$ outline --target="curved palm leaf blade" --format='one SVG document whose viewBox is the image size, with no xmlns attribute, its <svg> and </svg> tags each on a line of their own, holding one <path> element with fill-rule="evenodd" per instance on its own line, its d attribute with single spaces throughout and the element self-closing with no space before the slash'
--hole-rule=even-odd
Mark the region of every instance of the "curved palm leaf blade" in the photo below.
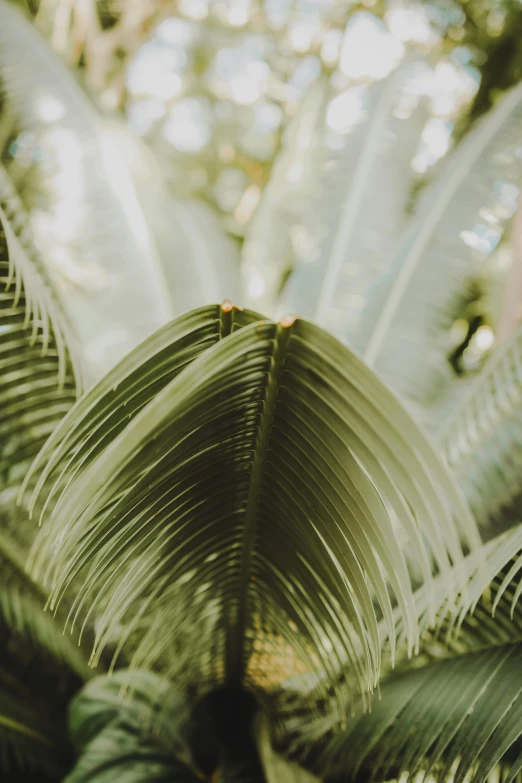
<svg viewBox="0 0 522 783">
<path fill-rule="evenodd" d="M 406 618 L 410 648 L 418 638 L 408 570 L 395 531 L 400 528 L 418 556 L 426 582 L 431 579 L 430 555 L 442 573 L 462 558 L 455 518 L 471 546 L 477 543 L 475 524 L 441 461 L 404 409 L 361 361 L 327 333 L 304 321 L 289 319 L 279 324 L 263 321 L 239 329 L 210 347 L 151 397 L 146 364 L 137 366 L 124 382 L 136 384 L 151 401 L 122 428 L 124 416 L 110 386 L 97 389 L 78 403 L 60 429 L 55 456 L 49 443 L 34 467 L 49 462 L 58 480 L 47 532 L 59 551 L 49 572 L 55 606 L 71 581 L 79 583 L 79 604 L 89 600 L 92 612 L 103 606 L 93 657 L 95 663 L 108 639 L 120 627 L 120 644 L 134 642 L 133 665 L 146 668 L 161 659 L 169 661 L 167 674 L 204 686 L 225 680 L 275 687 L 293 671 L 320 671 L 324 688 L 336 681 L 340 669 L 353 664 L 360 689 L 372 689 L 378 677 L 381 656 L 374 597 L 393 632 L 392 597 Z M 96 399 L 107 415 L 107 424 L 99 427 L 93 442 L 87 431 L 91 422 L 88 401 Z M 35 573 L 39 575 L 48 557 L 35 554 Z M 363 649 L 362 661 L 353 655 L 356 638 Z M 175 362 L 180 345 L 174 341 L 170 360 Z M 197 310 L 184 318 L 202 319 Z"/>
<path fill-rule="evenodd" d="M 518 643 L 459 657 L 389 677 L 383 682 L 381 700 L 373 705 L 372 713 L 349 721 L 347 730 L 330 741 L 321 761 L 331 769 L 326 779 L 329 783 L 353 780 L 387 781 L 406 772 L 408 781 L 422 770 L 427 770 L 439 780 L 451 780 L 461 783 L 469 773 L 474 783 L 483 783 L 497 764 L 502 763 L 506 770 L 504 779 L 511 782 L 522 766 L 520 737 L 522 733 L 522 700 L 518 698 L 522 688 L 521 668 L 522 646 Z"/>
<path fill-rule="evenodd" d="M 413 665 L 417 667 L 443 659 L 492 647 L 522 641 L 522 609 L 519 600 L 522 590 L 522 584 L 518 578 L 522 565 L 522 525 L 518 525 L 473 552 L 447 574 L 437 575 L 429 585 L 425 584 L 414 592 L 415 609 L 419 628 L 419 642 Z M 335 706 L 334 691 L 320 706 L 320 717 L 312 723 L 303 703 L 300 692 L 307 683 L 296 678 L 285 684 L 285 689 L 274 695 L 271 707 L 283 726 L 283 736 L 280 741 L 293 757 L 306 759 L 335 729 L 332 713 Z M 394 611 L 395 650 L 391 649 L 388 627 L 383 620 L 378 624 L 382 650 L 382 675 L 387 676 L 393 672 L 408 670 L 413 666 L 408 651 L 408 630 L 397 607 Z M 353 677 L 347 673 L 348 684 L 340 687 L 354 687 Z"/>
<path fill-rule="evenodd" d="M 76 400 L 76 386 L 81 387 L 68 353 L 66 341 L 67 329 L 58 306 L 39 269 L 26 253 L 12 230 L 4 210 L 0 206 L 0 406 L 2 413 L 0 428 L 0 485 L 15 484 L 20 481 L 28 465 L 58 423 Z"/>
<path fill-rule="evenodd" d="M 319 185 L 316 203 L 306 222 L 307 232 L 315 249 L 314 255 L 296 266 L 281 296 L 283 309 L 312 319 L 360 352 L 364 350 L 368 336 L 361 323 L 361 313 L 373 282 L 386 271 L 405 223 L 407 205 L 415 175 L 410 165 L 418 146 L 426 115 L 426 106 L 420 103 L 406 116 L 400 112 L 411 80 L 420 64 L 409 61 L 387 79 L 368 88 L 358 86 L 352 90 L 353 102 L 361 104 L 361 119 L 346 137 L 344 147 L 337 155 L 328 149 L 328 169 Z"/>
<path fill-rule="evenodd" d="M 231 306 L 227 299 L 221 306 L 213 305 L 194 310 L 168 324 L 146 340 L 84 396 L 68 417 L 54 430 L 25 479 L 25 485 L 30 485 L 37 475 L 38 481 L 28 509 L 33 513 L 37 498 L 46 497 L 48 503 L 64 489 L 77 472 L 87 466 L 169 382 L 203 352 L 220 340 L 237 330 L 260 319 L 259 314 Z M 46 538 L 41 537 L 35 543 L 35 552 L 44 555 Z M 43 507 L 41 518 L 46 513 Z"/>
<path fill-rule="evenodd" d="M 460 299 L 469 281 L 475 277 L 500 238 L 507 221 L 517 208 L 515 198 L 522 175 L 522 158 L 517 157 L 522 106 L 522 85 L 509 91 L 489 115 L 485 117 L 449 157 L 443 174 L 426 193 L 417 215 L 390 267 L 390 273 L 377 290 L 364 317 L 372 323 L 364 356 L 383 378 L 402 396 L 421 406 L 428 406 L 455 378 L 447 357 L 449 330 L 457 315 Z"/>
<path fill-rule="evenodd" d="M 49 271 L 80 338 L 92 370 L 98 377 L 144 338 L 165 322 L 170 314 L 153 249 L 131 180 L 116 146 L 107 133 L 102 133 L 98 115 L 71 75 L 34 28 L 11 4 L 2 0 L 0 4 L 0 150 L 4 164 L 31 215 L 32 225 L 49 265 Z"/>
<path fill-rule="evenodd" d="M 464 400 L 445 424 L 438 438 L 449 465 L 463 490 L 479 525 L 484 528 L 498 529 L 510 525 L 513 518 L 517 519 L 520 494 L 520 473 L 522 432 L 520 418 L 522 395 L 522 330 L 520 327 L 496 352 L 483 369 Z"/>
<path fill-rule="evenodd" d="M 319 173 L 324 120 L 324 110 L 329 90 L 327 77 L 319 77 L 309 88 L 298 111 L 287 127 L 282 140 L 282 147 L 275 161 L 270 177 L 254 215 L 250 222 L 241 254 L 241 272 L 247 304 L 273 316 L 279 293 L 289 270 L 294 266 L 297 255 L 292 234 L 306 219 L 317 183 Z"/>
<path fill-rule="evenodd" d="M 522 525 L 518 525 L 487 543 L 484 547 L 466 557 L 449 579 L 438 577 L 434 579 L 430 595 L 424 586 L 415 593 L 415 601 L 420 630 L 420 656 L 415 659 L 417 663 L 512 642 L 522 641 L 522 609 L 519 600 L 522 589 L 520 580 L 522 540 Z M 407 634 L 399 617 L 396 631 L 398 649 L 404 649 Z M 436 603 L 437 623 L 432 625 L 430 607 Z"/>
</svg>

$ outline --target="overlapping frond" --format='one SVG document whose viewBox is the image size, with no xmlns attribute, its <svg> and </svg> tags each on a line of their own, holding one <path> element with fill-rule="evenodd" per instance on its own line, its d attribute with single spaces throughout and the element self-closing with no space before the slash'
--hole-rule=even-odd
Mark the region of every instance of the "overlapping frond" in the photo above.
<svg viewBox="0 0 522 783">
<path fill-rule="evenodd" d="M 377 372 L 402 396 L 421 406 L 430 405 L 455 378 L 448 359 L 449 329 L 459 313 L 454 310 L 466 286 L 477 274 L 498 242 L 507 222 L 516 208 L 516 196 L 522 175 L 522 160 L 518 155 L 520 121 L 522 113 L 522 89 L 520 85 L 506 94 L 490 114 L 480 121 L 447 160 L 440 177 L 426 192 L 415 218 L 391 264 L 389 275 L 376 290 L 365 317 L 372 323 L 364 356 Z"/>
<path fill-rule="evenodd" d="M 147 668 L 155 661 L 168 659 L 167 673 L 200 684 L 249 681 L 272 689 L 293 672 L 318 672 L 322 688 L 328 688 L 345 668 L 353 665 L 358 685 L 363 691 L 374 687 L 380 668 L 380 643 L 374 598 L 394 638 L 393 600 L 405 619 L 409 648 L 416 644 L 418 628 L 410 581 L 397 530 L 417 554 L 424 580 L 431 582 L 431 557 L 442 574 L 462 558 L 457 528 L 472 547 L 477 543 L 475 524 L 441 461 L 403 408 L 360 360 L 324 331 L 302 320 L 258 321 L 237 329 L 257 317 L 225 306 L 192 312 L 157 334 L 77 404 L 34 463 L 50 489 L 46 532 L 58 555 L 48 571 L 55 606 L 72 580 L 80 585 L 76 609 L 88 602 L 91 613 L 100 611 L 93 661 L 118 631 L 121 645 L 133 641 L 133 665 Z M 32 560 L 36 575 L 46 571 L 49 549 L 41 539 Z"/>
<path fill-rule="evenodd" d="M 398 778 L 403 772 L 407 780 L 412 780 L 419 771 L 428 771 L 440 781 L 451 780 L 460 783 L 470 775 L 474 783 L 483 783 L 498 763 L 502 763 L 505 769 L 503 780 L 512 781 L 522 767 L 522 759 L 520 737 L 522 733 L 522 679 L 520 675 L 522 648 L 520 642 L 458 657 L 388 677 L 382 685 L 381 699 L 373 705 L 372 712 L 349 721 L 348 728 L 329 743 L 321 761 L 323 769 L 331 768 L 325 779 L 330 783 L 353 780 L 384 781 Z"/>
<path fill-rule="evenodd" d="M 520 466 L 522 462 L 522 427 L 520 419 L 520 412 L 522 405 L 522 331 L 520 327 L 503 345 L 498 347 L 461 404 L 447 420 L 439 437 L 439 442 L 449 464 L 468 500 L 479 525 L 485 528 L 489 526 L 502 527 L 510 524 L 509 517 L 513 514 L 517 519 L 520 490 Z"/>
<path fill-rule="evenodd" d="M 424 586 L 415 593 L 415 600 L 420 630 L 420 654 L 414 661 L 415 665 L 442 657 L 448 657 L 506 643 L 522 641 L 522 607 L 518 601 L 522 592 L 522 584 L 520 580 L 522 540 L 522 526 L 518 525 L 488 542 L 483 548 L 469 555 L 453 574 L 451 580 L 439 577 L 434 580 L 432 590 L 429 595 Z M 405 632 L 399 619 L 397 629 L 398 647 L 404 650 Z M 434 626 L 431 621 L 430 607 L 434 602 L 437 610 L 437 621 Z"/>
<path fill-rule="evenodd" d="M 414 600 L 419 629 L 419 644 L 413 659 L 408 652 L 408 631 L 400 612 L 394 609 L 395 629 L 394 652 L 390 644 L 389 631 L 385 621 L 380 621 L 379 630 L 382 652 L 382 672 L 384 676 L 391 675 L 393 670 L 402 672 L 444 659 L 493 647 L 522 641 L 522 607 L 519 601 L 522 590 L 521 574 L 522 526 L 518 525 L 475 550 L 447 574 L 439 575 L 415 591 Z M 332 714 L 336 699 L 335 688 L 321 705 L 318 720 L 311 722 L 300 693 L 306 686 L 305 678 L 295 678 L 285 684 L 285 689 L 275 696 L 272 708 L 284 726 L 282 742 L 295 758 L 305 758 L 335 730 Z M 347 683 L 340 679 L 336 688 L 353 688 L 353 676 L 347 672 Z"/>
<path fill-rule="evenodd" d="M 87 358 L 98 377 L 145 337 L 165 322 L 170 314 L 158 265 L 133 185 L 116 144 L 102 129 L 96 112 L 74 79 L 34 28 L 11 3 L 1 0 L 0 5 L 0 153 L 4 164 L 31 217 L 31 223 L 48 266 L 49 272 L 81 341 Z"/>
<path fill-rule="evenodd" d="M 11 227 L 3 208 L 0 206 L 0 407 L 2 414 L 0 425 L 0 486 L 19 482 L 30 462 L 76 399 L 76 389 L 81 387 L 81 376 L 71 362 L 66 341 L 67 328 L 58 305 L 39 268 L 27 255 Z"/>
<path fill-rule="evenodd" d="M 284 310 L 312 319 L 360 352 L 364 350 L 368 337 L 368 324 L 361 323 L 361 315 L 372 286 L 387 270 L 406 221 L 406 210 L 415 174 L 410 165 L 418 146 L 427 111 L 424 103 L 416 102 L 409 85 L 421 64 L 413 60 L 405 63 L 387 79 L 367 87 L 356 87 L 344 95 L 353 100 L 354 126 L 346 134 L 343 148 L 337 152 L 322 147 L 324 175 L 317 181 L 313 204 L 305 219 L 306 241 L 313 246 L 313 257 L 304 259 L 294 270 L 285 288 L 282 298 Z"/>
</svg>

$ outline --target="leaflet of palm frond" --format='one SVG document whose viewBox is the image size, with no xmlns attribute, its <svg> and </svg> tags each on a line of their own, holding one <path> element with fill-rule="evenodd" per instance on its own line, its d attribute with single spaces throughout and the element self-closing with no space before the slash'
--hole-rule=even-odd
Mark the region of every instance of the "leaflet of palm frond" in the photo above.
<svg viewBox="0 0 522 783">
<path fill-rule="evenodd" d="M 383 682 L 381 700 L 374 703 L 372 713 L 350 720 L 347 730 L 332 740 L 323 756 L 323 770 L 328 765 L 331 771 L 324 779 L 330 783 L 353 780 L 386 781 L 404 774 L 404 780 L 412 780 L 419 771 L 430 774 L 440 781 L 451 780 L 460 783 L 468 776 L 475 783 L 483 783 L 499 763 L 503 768 L 503 780 L 511 782 L 521 769 L 522 700 L 518 698 L 522 688 L 520 673 L 522 646 L 519 642 L 455 658 L 391 676 Z"/>
<path fill-rule="evenodd" d="M 79 402 L 36 463 L 53 464 L 47 481 L 58 478 L 52 510 L 47 514 L 49 539 L 59 551 L 48 573 L 56 606 L 71 580 L 78 580 L 80 603 L 89 602 L 92 613 L 104 602 L 92 659 L 95 663 L 108 638 L 123 624 L 122 647 L 143 618 L 149 616 L 148 628 L 136 646 L 132 664 L 146 669 L 178 643 L 190 658 L 183 676 L 203 688 L 212 683 L 241 681 L 275 688 L 295 670 L 320 672 L 319 690 L 336 681 L 340 669 L 353 667 L 358 685 L 364 692 L 375 685 L 380 667 L 380 643 L 373 598 L 379 603 L 393 643 L 394 624 L 390 590 L 406 620 L 410 649 L 417 641 L 417 627 L 409 577 L 395 529 L 401 527 L 418 556 L 426 583 L 431 579 L 429 555 L 443 573 L 461 558 L 458 528 L 473 547 L 478 542 L 475 524 L 439 457 L 400 404 L 360 360 L 330 335 L 305 321 L 290 319 L 277 323 L 260 320 L 211 345 L 162 389 L 149 386 L 149 376 L 161 366 L 157 358 L 137 362 L 131 375 L 132 354 L 121 367 L 121 380 L 149 402 L 125 425 L 116 375 Z M 89 403 L 95 400 L 103 414 L 92 442 Z M 182 342 L 174 341 L 169 362 L 187 363 Z M 44 569 L 48 556 L 40 549 L 32 559 L 35 575 Z M 198 311 L 188 315 L 197 330 L 205 320 Z M 172 655 L 168 676 L 178 675 L 176 655 Z M 363 655 L 354 657 L 353 638 L 358 638 Z M 189 612 L 178 611 L 188 596 L 192 599 Z"/>
<path fill-rule="evenodd" d="M 424 585 L 414 593 L 415 608 L 419 629 L 419 647 L 413 660 L 408 655 L 406 627 L 398 609 L 394 609 L 395 633 L 395 653 L 390 649 L 388 626 L 381 620 L 378 627 L 382 654 L 381 672 L 385 676 L 390 675 L 394 669 L 399 672 L 444 658 L 475 651 L 480 648 L 522 641 L 522 610 L 519 603 L 522 586 L 520 580 L 522 540 L 522 525 L 518 525 L 477 549 L 446 574 L 435 577 L 430 585 Z M 283 683 L 283 688 L 272 697 L 271 712 L 281 723 L 281 744 L 291 756 L 303 760 L 314 754 L 317 748 L 334 730 L 331 705 L 336 702 L 333 690 L 319 707 L 320 714 L 312 722 L 300 695 L 306 688 L 306 679 L 294 678 Z M 353 688 L 353 682 L 347 674 L 348 683 L 339 680 L 335 688 Z"/>
<path fill-rule="evenodd" d="M 522 548 L 522 528 L 520 524 L 488 542 L 483 548 L 466 557 L 458 571 L 454 573 L 451 580 L 437 577 L 433 585 L 438 618 L 435 626 L 430 628 L 429 600 L 433 601 L 433 596 L 428 596 L 424 587 L 415 593 L 415 600 L 421 634 L 420 654 L 416 661 L 418 665 L 427 660 L 475 651 L 483 647 L 488 647 L 522 640 L 522 609 L 518 600 L 522 592 L 520 552 Z M 398 647 L 404 650 L 405 634 L 400 617 L 397 626 Z M 401 664 L 408 666 L 404 657 Z"/>
<path fill-rule="evenodd" d="M 65 422 L 54 430 L 25 479 L 25 484 L 29 485 L 38 478 L 29 507 L 30 513 L 34 512 L 37 495 L 49 503 L 64 490 L 77 473 L 91 463 L 114 437 L 171 381 L 196 358 L 209 347 L 238 329 L 262 319 L 259 314 L 234 306 L 226 299 L 222 305 L 210 305 L 192 311 L 168 324 L 145 341 L 85 395 Z M 46 535 L 35 542 L 35 553 L 41 558 L 48 542 Z M 40 522 L 45 512 L 45 506 L 41 511 Z"/>
<path fill-rule="evenodd" d="M 165 322 L 170 314 L 161 277 L 161 272 L 130 177 L 117 147 L 101 127 L 99 117 L 74 79 L 30 23 L 10 4 L 2 0 L 0 4 L 0 72 L 2 160 L 30 214 L 32 227 L 48 266 L 48 270 L 81 341 L 87 359 L 98 377 L 145 337 Z"/>
<path fill-rule="evenodd" d="M 403 397 L 422 406 L 430 404 L 455 378 L 447 357 L 449 331 L 458 314 L 454 309 L 464 287 L 485 266 L 515 208 L 522 171 L 522 157 L 518 156 L 520 123 L 522 116 L 522 85 L 507 93 L 490 114 L 481 120 L 448 158 L 440 176 L 426 192 L 417 213 L 390 268 L 389 275 L 375 291 L 365 316 L 372 324 L 364 356 L 380 375 Z"/>
<path fill-rule="evenodd" d="M 512 510 L 516 509 L 520 491 L 520 465 L 522 458 L 521 442 L 522 436 L 520 417 L 522 394 L 522 329 L 521 327 L 497 349 L 480 374 L 462 403 L 447 420 L 439 437 L 440 446 L 447 460 L 471 506 L 478 523 L 484 530 L 497 531 L 511 523 L 509 517 Z"/>
<path fill-rule="evenodd" d="M 0 406 L 2 413 L 0 428 L 0 484 L 15 486 L 20 483 L 29 464 L 57 424 L 75 402 L 79 376 L 71 362 L 67 346 L 67 328 L 60 309 L 38 268 L 27 256 L 0 206 Z"/>
<path fill-rule="evenodd" d="M 305 220 L 310 255 L 296 266 L 283 292 L 281 308 L 285 311 L 309 317 L 357 350 L 365 350 L 369 331 L 362 328 L 361 315 L 373 281 L 387 269 L 406 220 L 406 209 L 415 175 L 410 164 L 416 152 L 427 113 L 425 104 L 408 94 L 409 83 L 420 63 L 409 61 L 384 81 L 365 88 L 352 88 L 352 93 L 362 106 L 360 120 L 346 135 L 343 149 L 336 153 L 326 147 L 323 139 L 323 176 L 316 186 L 316 198 Z"/>
<path fill-rule="evenodd" d="M 241 275 L 245 292 L 245 303 L 273 316 L 280 290 L 289 268 L 293 267 L 298 257 L 291 235 L 301 229 L 318 182 L 324 121 L 324 110 L 330 90 L 327 77 L 319 77 L 311 86 L 296 114 L 289 123 L 283 137 L 281 149 L 274 163 L 269 181 L 265 188 L 258 206 L 249 224 L 241 254 Z"/>
<path fill-rule="evenodd" d="M 188 310 L 228 298 L 234 301 L 243 301 L 239 279 L 239 250 L 237 245 L 225 232 L 215 211 L 203 201 L 178 199 L 173 196 L 154 156 L 124 126 L 110 125 L 107 130 L 124 153 L 146 221 L 158 253 L 173 312 L 179 314 Z"/>
</svg>

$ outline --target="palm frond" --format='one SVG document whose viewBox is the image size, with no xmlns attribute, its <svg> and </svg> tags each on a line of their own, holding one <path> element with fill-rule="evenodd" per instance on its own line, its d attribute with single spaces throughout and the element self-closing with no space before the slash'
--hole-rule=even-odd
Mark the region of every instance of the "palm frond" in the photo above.
<svg viewBox="0 0 522 783">
<path fill-rule="evenodd" d="M 115 139 L 118 148 L 123 152 L 136 189 L 139 201 L 158 254 L 173 314 L 180 314 L 191 309 L 226 299 L 242 301 L 239 278 L 239 250 L 237 244 L 226 235 L 216 213 L 209 204 L 202 201 L 175 198 L 170 191 L 168 183 L 151 151 L 123 126 L 112 123 L 106 125 L 105 132 Z"/>
<path fill-rule="evenodd" d="M 219 759 L 219 751 L 211 724 L 203 720 L 186 694 L 182 695 L 171 683 L 150 672 L 141 670 L 119 670 L 109 677 L 99 677 L 89 682 L 71 703 L 69 713 L 69 731 L 79 759 L 74 769 L 66 779 L 67 783 L 86 781 L 108 781 L 114 778 L 142 783 L 164 780 L 191 783 L 202 778 L 193 771 L 200 768 L 209 774 L 215 770 Z"/>
<path fill-rule="evenodd" d="M 521 769 L 522 701 L 518 698 L 522 688 L 521 667 L 522 647 L 520 643 L 462 656 L 391 676 L 383 682 L 380 701 L 374 703 L 371 713 L 349 720 L 347 729 L 330 742 L 321 759 L 322 768 L 330 770 L 325 779 L 330 783 L 355 780 L 384 781 L 397 778 L 404 773 L 404 780 L 412 780 L 419 771 L 429 772 L 439 781 L 451 780 L 460 783 L 469 776 L 474 783 L 483 783 L 500 762 L 504 768 L 503 780 L 512 781 Z"/>
<path fill-rule="evenodd" d="M 293 230 L 302 224 L 310 207 L 319 172 L 324 120 L 324 109 L 329 91 L 328 79 L 320 76 L 310 87 L 299 109 L 286 128 L 282 142 L 282 147 L 275 161 L 270 177 L 257 208 L 249 224 L 241 255 L 241 272 L 245 294 L 245 301 L 248 306 L 259 308 L 273 317 L 278 296 L 287 274 L 294 265 L 297 255 L 292 237 Z"/>
<path fill-rule="evenodd" d="M 522 641 L 522 609 L 519 600 L 522 589 L 520 578 L 522 542 L 522 525 L 518 525 L 488 542 L 483 548 L 469 554 L 454 572 L 451 579 L 437 577 L 433 583 L 432 593 L 428 594 L 424 586 L 414 593 L 420 631 L 420 654 L 415 660 L 415 665 L 442 657 L 447 657 L 513 642 Z M 399 617 L 396 631 L 398 648 L 404 650 L 406 635 L 402 621 Z M 435 601 L 437 620 L 435 624 L 431 623 L 430 607 Z M 408 665 L 403 656 L 404 665 Z"/>
<path fill-rule="evenodd" d="M 364 356 L 380 375 L 403 397 L 422 407 L 431 404 L 455 378 L 448 359 L 449 331 L 458 314 L 456 307 L 467 284 L 476 277 L 500 238 L 507 221 L 516 208 L 516 195 L 522 174 L 522 160 L 517 154 L 522 106 L 522 85 L 506 94 L 498 106 L 475 127 L 447 160 L 442 175 L 425 194 L 416 217 L 390 267 L 389 275 L 376 290 L 365 315 L 371 322 L 371 330 Z"/>
<path fill-rule="evenodd" d="M 415 175 L 410 165 L 417 149 L 427 112 L 423 102 L 407 112 L 404 106 L 410 82 L 420 64 L 409 60 L 387 79 L 368 88 L 358 87 L 352 89 L 353 100 L 361 103 L 361 119 L 346 137 L 343 149 L 337 153 L 323 148 L 329 170 L 319 184 L 313 210 L 306 221 L 307 234 L 315 247 L 313 256 L 296 266 L 283 292 L 283 309 L 312 319 L 360 352 L 364 350 L 369 335 L 361 323 L 361 313 L 372 285 L 387 270 L 406 221 L 406 209 Z"/>
<path fill-rule="evenodd" d="M 10 4 L 2 0 L 0 4 L 0 151 L 5 167 L 30 214 L 32 227 L 39 241 L 53 281 L 81 340 L 87 358 L 97 376 L 117 361 L 146 336 L 165 322 L 170 314 L 154 252 L 130 177 L 115 143 L 102 131 L 98 115 L 74 79 L 30 23 Z"/>
<path fill-rule="evenodd" d="M 381 619 L 378 628 L 382 652 L 382 674 L 388 677 L 394 670 L 400 672 L 440 660 L 488 648 L 522 641 L 522 607 L 519 602 L 522 586 L 519 575 L 522 568 L 522 525 L 518 525 L 493 539 L 467 556 L 448 573 L 436 576 L 431 583 L 423 585 L 413 593 L 419 632 L 418 648 L 412 660 L 408 650 L 408 630 L 398 606 L 394 609 L 395 631 L 392 648 L 387 624 Z M 341 688 L 355 689 L 353 676 L 349 671 L 336 685 L 327 698 L 320 706 L 320 717 L 312 723 L 302 696 L 307 686 L 306 678 L 296 677 L 284 683 L 284 688 L 272 697 L 271 710 L 278 717 L 282 732 L 279 742 L 296 758 L 306 758 L 313 747 L 336 729 L 332 716 L 336 700 L 335 690 Z"/>
<path fill-rule="evenodd" d="M 510 515 L 518 516 L 517 502 L 520 494 L 520 468 L 522 453 L 520 446 L 522 435 L 519 413 L 522 399 L 522 329 L 520 328 L 497 350 L 481 372 L 465 398 L 445 423 L 439 437 L 442 450 L 468 501 L 480 527 L 498 530 L 510 524 Z"/>
<path fill-rule="evenodd" d="M 0 425 L 0 486 L 14 485 L 21 480 L 28 465 L 60 420 L 76 400 L 76 388 L 81 388 L 80 376 L 70 359 L 67 344 L 67 327 L 62 317 L 60 309 L 36 264 L 28 257 L 13 231 L 2 207 L 0 207 L 0 405 L 2 418 Z"/>
<path fill-rule="evenodd" d="M 71 580 L 79 584 L 78 607 L 88 601 L 92 613 L 102 607 L 93 662 L 118 628 L 122 646 L 139 630 L 132 665 L 147 668 L 168 652 L 172 668 L 166 674 L 204 686 L 225 680 L 275 687 L 293 671 L 320 672 L 322 689 L 337 680 L 339 670 L 353 664 L 360 689 L 372 689 L 378 676 L 381 656 L 374 597 L 394 639 L 392 597 L 405 617 L 410 650 L 416 642 L 418 631 L 409 575 L 396 531 L 401 530 L 418 557 L 426 583 L 431 579 L 430 556 L 443 574 L 461 558 L 458 528 L 471 547 L 477 544 L 476 526 L 443 464 L 401 405 L 356 356 L 321 329 L 301 320 L 259 321 L 235 330 L 221 328 L 224 316 L 231 317 L 231 307 L 215 308 L 192 312 L 158 334 L 159 342 L 172 330 L 172 346 L 151 359 L 147 343 L 73 409 L 34 464 L 51 488 L 47 533 L 58 554 L 48 573 L 56 606 Z M 41 542 L 32 562 L 36 576 L 45 570 L 49 551 Z M 171 380 L 153 384 L 165 365 L 182 370 Z M 238 327 L 256 317 L 233 310 Z M 129 413 L 128 424 L 118 395 L 125 387 Z M 364 652 L 358 660 L 353 652 L 356 639 Z"/>
</svg>

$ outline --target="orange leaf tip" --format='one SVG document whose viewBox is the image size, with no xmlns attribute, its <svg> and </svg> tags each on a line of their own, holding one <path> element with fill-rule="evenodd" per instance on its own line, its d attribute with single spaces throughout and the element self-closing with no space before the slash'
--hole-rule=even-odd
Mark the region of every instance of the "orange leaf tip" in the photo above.
<svg viewBox="0 0 522 783">
<path fill-rule="evenodd" d="M 286 315 L 282 317 L 280 321 L 280 325 L 284 328 L 288 328 L 292 326 L 295 322 L 297 319 L 297 317 L 292 315 Z"/>
</svg>

